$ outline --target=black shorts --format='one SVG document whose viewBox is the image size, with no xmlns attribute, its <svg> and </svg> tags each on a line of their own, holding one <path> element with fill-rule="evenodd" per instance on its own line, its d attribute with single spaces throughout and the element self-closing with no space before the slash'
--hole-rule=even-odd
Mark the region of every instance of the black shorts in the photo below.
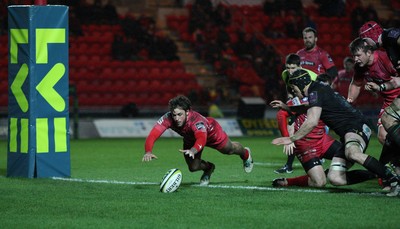
<svg viewBox="0 0 400 229">
<path fill-rule="evenodd" d="M 332 158 L 342 154 L 345 159 L 344 152 L 342 153 L 341 152 L 343 148 L 341 143 L 338 141 L 334 141 L 332 144 L 325 153 L 323 157 L 325 159 L 332 160 Z M 302 164 L 303 167 L 306 172 L 312 168 L 318 165 L 322 165 L 321 164 L 320 158 L 316 157 L 315 157 Z"/>
<path fill-rule="evenodd" d="M 352 128 L 347 130 L 346 133 L 354 133 L 358 135 L 362 138 L 365 143 L 364 153 L 368 146 L 370 139 L 372 132 L 371 134 L 371 130 L 369 127 L 366 123 L 359 123 L 359 125 L 353 125 Z M 345 148 L 345 140 L 343 136 L 341 139 L 340 139 L 343 145 L 343 148 Z M 343 152 L 344 154 L 344 151 Z"/>
</svg>

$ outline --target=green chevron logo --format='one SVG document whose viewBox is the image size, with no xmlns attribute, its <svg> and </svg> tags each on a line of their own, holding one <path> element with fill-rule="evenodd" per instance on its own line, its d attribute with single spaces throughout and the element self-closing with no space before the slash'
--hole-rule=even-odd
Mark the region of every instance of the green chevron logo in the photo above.
<svg viewBox="0 0 400 229">
<path fill-rule="evenodd" d="M 65 72 L 65 67 L 62 63 L 58 63 L 53 66 L 53 67 L 45 76 L 37 86 L 36 89 L 39 93 L 56 111 L 60 112 L 64 110 L 66 106 L 66 103 L 62 96 L 54 89 L 55 84 L 61 79 Z"/>
<path fill-rule="evenodd" d="M 17 74 L 10 88 L 12 93 L 13 93 L 18 104 L 23 112 L 27 112 L 29 107 L 28 101 L 22 89 L 23 84 L 27 78 L 29 72 L 28 65 L 23 63 Z"/>
</svg>

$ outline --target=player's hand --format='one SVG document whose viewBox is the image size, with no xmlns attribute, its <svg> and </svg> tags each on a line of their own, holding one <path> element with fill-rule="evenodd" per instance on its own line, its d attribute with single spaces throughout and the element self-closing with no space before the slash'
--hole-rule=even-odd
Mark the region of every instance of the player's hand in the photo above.
<svg viewBox="0 0 400 229">
<path fill-rule="evenodd" d="M 376 92 L 380 90 L 379 85 L 373 82 L 367 82 L 365 85 L 365 90 L 372 92 Z"/>
<path fill-rule="evenodd" d="M 347 102 L 351 104 L 352 102 L 353 104 L 353 99 L 351 98 L 347 98 Z"/>
<path fill-rule="evenodd" d="M 274 100 L 270 102 L 270 106 L 274 108 L 281 108 L 282 107 L 284 103 L 282 101 L 278 100 Z"/>
<path fill-rule="evenodd" d="M 180 149 L 179 151 L 182 153 L 184 153 L 184 154 L 189 156 L 190 157 L 194 159 L 194 157 L 195 153 L 190 150 L 184 150 Z"/>
<path fill-rule="evenodd" d="M 291 144 L 285 145 L 284 144 L 283 152 L 288 156 L 293 154 L 294 152 L 294 148 L 296 148 L 294 143 L 292 142 Z"/>
<path fill-rule="evenodd" d="M 293 143 L 289 137 L 279 137 L 281 138 L 277 138 L 272 141 L 272 144 L 277 145 L 288 145 L 292 143 Z"/>
<path fill-rule="evenodd" d="M 157 156 L 150 152 L 151 153 L 145 153 L 142 159 L 142 162 L 147 162 L 152 160 L 153 159 L 158 159 Z"/>
<path fill-rule="evenodd" d="M 270 102 L 270 106 L 274 108 L 282 109 L 287 111 L 290 112 L 290 109 L 288 105 L 279 100 L 272 100 L 274 101 Z"/>
</svg>

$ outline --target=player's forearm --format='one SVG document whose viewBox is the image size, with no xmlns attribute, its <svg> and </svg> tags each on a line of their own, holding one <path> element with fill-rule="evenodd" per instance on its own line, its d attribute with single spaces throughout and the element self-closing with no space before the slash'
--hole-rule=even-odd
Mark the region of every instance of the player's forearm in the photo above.
<svg viewBox="0 0 400 229">
<path fill-rule="evenodd" d="M 399 88 L 400 86 L 400 77 L 392 77 L 392 79 L 390 81 L 383 83 L 379 86 L 380 90 L 381 91 L 385 91 L 395 89 L 395 88 Z"/>
<path fill-rule="evenodd" d="M 356 85 L 352 83 L 349 86 L 348 94 L 347 99 L 350 102 L 352 102 L 356 100 L 360 92 L 361 87 Z"/>
<path fill-rule="evenodd" d="M 312 122 L 310 122 L 307 120 L 302 124 L 300 128 L 295 134 L 290 137 L 290 140 L 293 142 L 297 140 L 302 139 L 304 137 L 314 129 L 316 125 Z"/>
<path fill-rule="evenodd" d="M 162 128 L 159 128 L 155 126 L 150 132 L 145 141 L 145 152 L 147 153 L 152 152 L 153 147 L 155 142 L 162 134 L 164 132 Z"/>
</svg>

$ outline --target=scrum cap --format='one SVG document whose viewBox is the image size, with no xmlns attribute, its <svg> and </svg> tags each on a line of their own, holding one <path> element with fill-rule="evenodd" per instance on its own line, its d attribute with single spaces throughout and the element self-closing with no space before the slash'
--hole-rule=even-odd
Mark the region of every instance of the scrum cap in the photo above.
<svg viewBox="0 0 400 229">
<path fill-rule="evenodd" d="M 290 85 L 294 85 L 298 87 L 302 92 L 304 88 L 312 82 L 311 77 L 307 71 L 303 69 L 299 69 L 295 71 L 289 76 L 288 83 Z"/>
<path fill-rule="evenodd" d="M 369 38 L 373 40 L 377 45 L 378 43 L 378 37 L 382 34 L 383 30 L 381 26 L 378 23 L 374 21 L 368 21 L 360 27 L 359 32 L 360 39 L 361 38 Z"/>
</svg>

